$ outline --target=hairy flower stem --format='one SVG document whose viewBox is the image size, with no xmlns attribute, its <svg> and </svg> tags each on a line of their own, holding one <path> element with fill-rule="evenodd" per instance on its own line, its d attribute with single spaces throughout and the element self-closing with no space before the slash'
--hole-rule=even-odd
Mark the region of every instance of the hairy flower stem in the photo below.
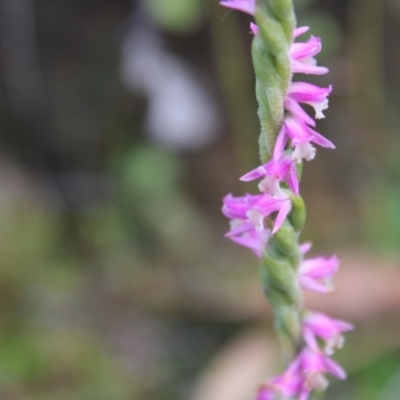
<svg viewBox="0 0 400 400">
<path fill-rule="evenodd" d="M 287 219 L 282 226 L 270 240 L 262 258 L 261 273 L 261 278 L 264 291 L 273 309 L 275 321 L 275 327 L 280 339 L 283 350 L 283 356 L 285 363 L 289 363 L 297 354 L 303 344 L 301 328 L 301 316 L 303 305 L 303 295 L 297 277 L 302 255 L 298 242 L 298 238 L 305 221 L 305 208 L 304 203 L 301 197 L 290 194 L 293 206 L 292 210 Z"/>
<path fill-rule="evenodd" d="M 292 0 L 258 0 L 255 17 L 260 33 L 253 41 L 252 54 L 256 77 L 256 93 L 259 106 L 259 116 L 261 124 L 260 145 L 261 161 L 265 163 L 270 160 L 284 117 L 283 105 L 292 77 L 289 53 L 289 49 L 292 42 L 295 19 Z M 305 221 L 305 209 L 303 200 L 288 191 L 293 207 L 288 219 L 270 240 L 262 258 L 261 277 L 263 287 L 267 297 L 273 309 L 276 329 L 282 344 L 285 362 L 288 363 L 296 356 L 302 345 L 301 324 L 301 313 L 303 302 L 303 296 L 298 282 L 297 275 L 302 256 L 298 243 L 298 238 Z"/>
<path fill-rule="evenodd" d="M 283 104 L 291 79 L 291 72 L 289 50 L 292 40 L 293 31 L 295 27 L 295 18 L 292 0 L 258 0 L 255 17 L 260 33 L 254 39 L 252 49 L 252 55 L 256 78 L 256 94 L 259 106 L 258 112 L 261 124 L 260 145 L 261 162 L 267 162 L 271 157 L 275 142 L 282 124 L 284 116 Z"/>
</svg>

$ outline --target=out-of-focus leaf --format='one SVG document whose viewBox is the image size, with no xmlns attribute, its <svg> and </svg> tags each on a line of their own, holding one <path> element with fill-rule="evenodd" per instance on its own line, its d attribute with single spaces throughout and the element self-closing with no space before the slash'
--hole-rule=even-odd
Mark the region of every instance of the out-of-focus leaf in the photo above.
<svg viewBox="0 0 400 400">
<path fill-rule="evenodd" d="M 164 29 L 175 32 L 185 33 L 194 29 L 198 26 L 202 19 L 203 13 L 202 3 L 198 0 L 145 0 L 144 3 L 151 17 Z"/>
<path fill-rule="evenodd" d="M 396 400 L 400 398 L 400 367 L 392 374 L 391 375 L 389 380 L 380 393 L 377 397 L 376 400 Z"/>
</svg>

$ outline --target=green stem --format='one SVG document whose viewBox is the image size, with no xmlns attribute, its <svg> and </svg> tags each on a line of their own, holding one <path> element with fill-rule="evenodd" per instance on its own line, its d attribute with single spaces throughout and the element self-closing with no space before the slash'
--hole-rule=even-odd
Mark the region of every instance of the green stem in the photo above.
<svg viewBox="0 0 400 400">
<path fill-rule="evenodd" d="M 252 51 L 253 62 L 256 76 L 256 93 L 259 106 L 259 114 L 261 129 L 259 144 L 261 159 L 264 163 L 270 160 L 274 147 L 284 119 L 284 102 L 292 77 L 289 52 L 296 23 L 294 13 L 292 0 L 258 0 L 255 18 L 259 31 L 253 42 Z M 270 240 L 262 257 L 261 277 L 263 288 L 274 312 L 275 326 L 283 347 L 284 359 L 287 363 L 294 358 L 302 345 L 301 324 L 301 316 L 303 304 L 303 296 L 299 284 L 297 276 L 302 257 L 298 242 L 300 233 L 304 225 L 306 212 L 303 200 L 287 190 L 292 203 L 292 210 L 288 218 Z"/>
<path fill-rule="evenodd" d="M 289 52 L 294 28 L 296 24 L 292 0 L 258 0 L 255 18 L 260 32 L 254 39 L 252 49 L 252 55 L 256 78 L 256 94 L 259 105 L 259 115 L 261 126 L 260 141 L 260 153 L 262 162 L 268 161 L 271 157 L 275 143 L 281 127 L 284 116 L 283 104 L 291 79 L 291 72 Z"/>
<path fill-rule="evenodd" d="M 267 248 L 264 253 L 262 261 L 261 274 L 262 284 L 266 295 L 273 309 L 276 329 L 281 341 L 284 355 L 284 361 L 287 362 L 294 358 L 302 344 L 301 325 L 301 316 L 303 305 L 303 296 L 298 280 L 298 269 L 302 260 L 302 255 L 298 243 L 298 239 L 305 220 L 305 209 L 303 200 L 299 197 L 291 195 L 293 207 L 288 219 L 284 222 L 282 226 L 269 241 Z"/>
</svg>

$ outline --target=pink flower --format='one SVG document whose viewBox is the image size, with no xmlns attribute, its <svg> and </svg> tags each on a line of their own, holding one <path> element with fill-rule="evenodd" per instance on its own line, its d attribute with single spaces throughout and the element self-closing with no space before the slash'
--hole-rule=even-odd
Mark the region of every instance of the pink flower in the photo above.
<svg viewBox="0 0 400 400">
<path fill-rule="evenodd" d="M 323 339 L 326 343 L 325 348 L 325 353 L 329 355 L 333 355 L 334 349 L 343 347 L 344 339 L 342 333 L 354 329 L 353 325 L 345 321 L 333 319 L 326 315 L 321 313 L 316 313 L 308 312 L 303 319 L 303 335 L 304 339 L 310 348 L 314 350 L 318 350 L 318 345 L 316 337 Z"/>
<path fill-rule="evenodd" d="M 220 5 L 233 9 L 235 9 L 251 15 L 255 15 L 256 9 L 256 0 L 222 0 L 221 2 L 220 0 Z"/>
<path fill-rule="evenodd" d="M 262 386 L 259 390 L 257 400 L 266 400 L 273 399 L 290 398 L 295 395 L 299 393 L 303 385 L 304 379 L 302 374 L 301 365 L 301 360 L 298 356 L 289 366 L 283 374 L 270 379 L 267 383 Z"/>
<path fill-rule="evenodd" d="M 288 98 L 296 102 L 297 103 L 301 102 L 309 105 L 313 107 L 315 111 L 315 118 L 319 119 L 325 117 L 322 111 L 328 108 L 328 101 L 327 96 L 332 92 L 332 85 L 327 88 L 322 88 L 309 83 L 299 82 L 295 82 L 290 85 L 288 96 Z M 308 123 L 307 121 L 304 122 Z"/>
<path fill-rule="evenodd" d="M 324 67 L 320 67 L 316 65 L 316 61 L 314 57 L 316 55 L 321 51 L 322 47 L 320 38 L 315 37 L 311 36 L 307 42 L 295 42 L 291 45 L 289 54 L 290 54 L 292 70 L 293 73 L 300 73 L 320 75 L 326 73 L 330 70 Z M 309 29 L 307 27 L 303 27 L 295 30 L 295 37 L 301 35 Z"/>
<path fill-rule="evenodd" d="M 242 220 L 252 224 L 256 231 L 261 232 L 265 229 L 264 224 L 264 218 L 276 212 L 277 212 L 272 232 L 273 234 L 278 230 L 289 213 L 291 209 L 291 200 L 287 197 L 275 198 L 268 194 L 254 195 L 247 195 L 243 197 L 236 197 L 236 198 L 229 194 L 223 200 L 224 205 L 223 206 L 222 211 L 224 215 L 231 219 L 238 220 Z"/>
<path fill-rule="evenodd" d="M 320 257 L 304 260 L 300 265 L 298 275 L 300 284 L 303 289 L 323 293 L 328 293 L 334 290 L 331 280 L 332 276 L 338 271 L 339 264 L 340 262 L 336 256 L 329 257 L 331 258 Z"/>
<path fill-rule="evenodd" d="M 275 400 L 275 395 L 274 391 L 267 387 L 261 387 L 258 391 L 257 395 L 256 400 Z"/>
<path fill-rule="evenodd" d="M 317 63 L 314 57 L 316 55 L 320 52 L 322 48 L 321 39 L 317 37 L 311 36 L 307 42 L 292 42 L 289 53 L 291 60 L 292 73 L 300 73 L 320 75 L 325 74 L 330 71 L 325 67 L 320 67 L 316 65 Z M 243 7 L 242 3 L 251 3 L 253 2 L 239 1 L 232 1 L 224 0 L 221 4 L 231 8 L 235 8 L 253 15 L 255 14 L 255 4 L 254 7 L 254 13 L 252 6 Z M 296 38 L 309 30 L 309 27 L 299 27 L 294 30 L 293 34 L 293 38 Z M 257 35 L 259 31 L 259 27 L 255 24 L 251 22 L 250 29 L 253 34 Z M 238 3 L 238 5 L 234 7 L 233 5 L 227 5 L 230 3 Z M 245 8 L 249 8 L 251 12 L 245 10 Z"/>
<path fill-rule="evenodd" d="M 285 195 L 280 186 L 280 182 L 286 181 L 292 191 L 297 195 L 299 191 L 299 184 L 297 174 L 296 166 L 292 158 L 288 155 L 284 155 L 278 159 L 273 158 L 267 163 L 251 171 L 240 178 L 241 180 L 246 182 L 258 179 L 263 178 L 259 185 L 260 192 L 267 193 L 280 198 Z"/>
<path fill-rule="evenodd" d="M 301 395 L 305 396 L 312 390 L 325 390 L 328 385 L 328 382 L 324 375 L 324 374 L 328 373 L 340 379 L 346 379 L 346 373 L 342 367 L 330 358 L 319 351 L 315 351 L 307 347 L 301 351 L 299 358 L 300 358 L 301 367 L 304 379 L 303 394 Z"/>
<path fill-rule="evenodd" d="M 315 156 L 316 150 L 311 144 L 311 142 L 315 143 L 323 147 L 334 149 L 335 147 L 333 143 L 306 125 L 305 121 L 293 115 L 287 117 L 284 122 L 284 132 L 287 138 L 291 139 L 291 145 L 295 147 L 292 156 L 296 161 L 300 161 L 301 159 L 312 160 Z"/>
<path fill-rule="evenodd" d="M 324 375 L 328 373 L 340 379 L 346 379 L 346 373 L 341 366 L 318 350 L 314 350 L 310 348 L 305 347 L 282 375 L 272 378 L 259 389 L 256 400 L 266 400 L 291 399 L 295 396 L 299 400 L 307 400 L 312 390 L 324 390 L 328 386 L 328 382 Z"/>
<path fill-rule="evenodd" d="M 271 231 L 267 229 L 260 232 L 256 230 L 252 224 L 248 222 L 244 222 L 239 220 L 234 220 L 230 222 L 232 228 L 225 236 L 227 237 L 235 243 L 248 248 L 260 259 L 271 235 Z"/>
</svg>

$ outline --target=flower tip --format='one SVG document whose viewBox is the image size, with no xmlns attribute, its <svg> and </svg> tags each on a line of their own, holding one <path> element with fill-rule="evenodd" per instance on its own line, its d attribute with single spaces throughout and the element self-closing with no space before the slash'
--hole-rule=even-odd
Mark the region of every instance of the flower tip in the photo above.
<svg viewBox="0 0 400 400">
<path fill-rule="evenodd" d="M 293 35 L 295 38 L 303 34 L 309 30 L 310 28 L 308 26 L 304 26 L 302 27 L 296 28 L 294 31 Z"/>
<path fill-rule="evenodd" d="M 255 15 L 256 9 L 256 0 L 220 0 L 219 4 L 222 6 L 237 10 L 251 15 Z"/>
<path fill-rule="evenodd" d="M 250 29 L 251 33 L 255 36 L 258 34 L 259 30 L 258 26 L 255 23 L 251 22 L 250 25 Z"/>
</svg>

